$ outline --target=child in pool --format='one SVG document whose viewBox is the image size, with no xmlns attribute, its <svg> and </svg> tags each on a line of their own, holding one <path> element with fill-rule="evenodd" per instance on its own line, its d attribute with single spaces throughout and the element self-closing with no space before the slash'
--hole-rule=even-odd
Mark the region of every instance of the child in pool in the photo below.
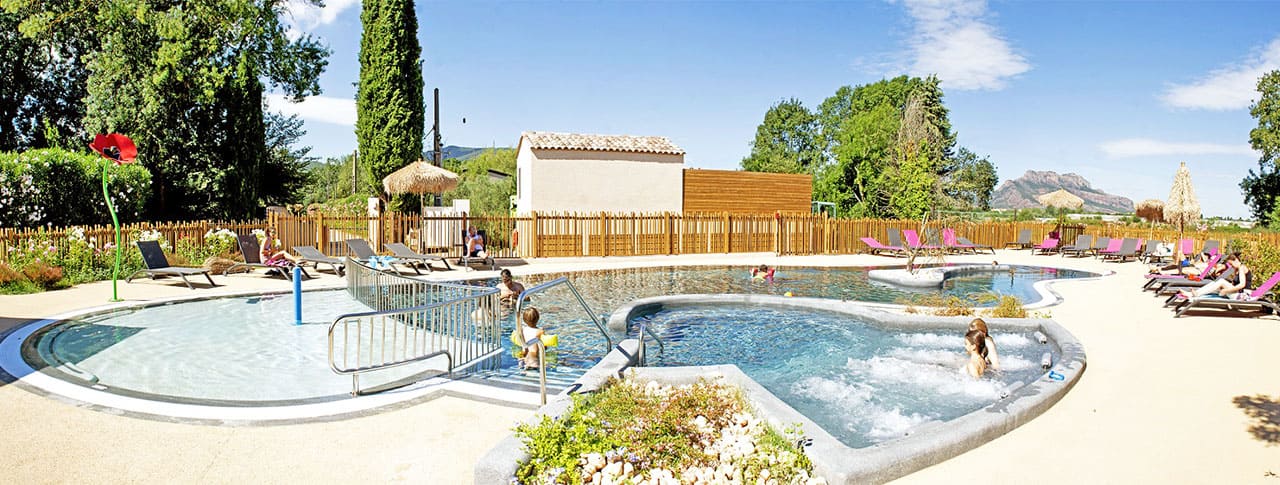
<svg viewBox="0 0 1280 485">
<path fill-rule="evenodd" d="M 535 308 L 530 307 L 523 310 L 520 315 L 520 319 L 523 324 L 521 327 L 521 334 L 523 339 L 526 344 L 542 337 L 545 332 L 537 327 L 540 316 L 539 311 Z M 540 346 L 533 346 L 524 350 L 523 364 L 526 369 L 539 367 L 539 356 L 542 350 Z"/>
<path fill-rule="evenodd" d="M 983 355 L 986 351 L 986 335 L 977 330 L 969 330 L 965 336 L 965 349 L 969 359 L 966 363 L 960 370 L 963 373 L 975 378 L 981 378 L 986 371 L 988 366 Z"/>
<path fill-rule="evenodd" d="M 775 270 L 763 264 L 757 268 L 753 268 L 750 272 L 753 280 L 764 281 L 764 282 L 773 283 Z"/>
<path fill-rule="evenodd" d="M 972 331 L 976 330 L 982 333 L 985 346 L 982 356 L 991 369 L 996 370 L 1000 369 L 999 359 L 994 340 L 991 336 L 987 325 L 983 319 L 979 318 L 975 318 L 970 324 L 968 330 Z"/>
</svg>

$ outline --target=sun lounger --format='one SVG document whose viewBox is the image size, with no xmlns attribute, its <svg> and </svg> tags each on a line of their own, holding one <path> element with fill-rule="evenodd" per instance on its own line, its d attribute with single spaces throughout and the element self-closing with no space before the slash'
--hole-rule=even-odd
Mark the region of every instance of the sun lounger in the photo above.
<svg viewBox="0 0 1280 485">
<path fill-rule="evenodd" d="M 1092 248 L 1093 237 L 1090 235 L 1084 235 L 1082 234 L 1077 236 L 1075 243 L 1071 245 L 1060 248 L 1059 252 L 1064 258 L 1067 253 L 1072 253 L 1078 256 L 1082 256 L 1088 253 Z"/>
<path fill-rule="evenodd" d="M 329 264 L 335 273 L 340 276 L 344 275 L 344 270 L 345 262 L 340 258 L 326 256 L 313 246 L 294 246 L 293 250 L 300 256 L 299 261 L 301 264 L 310 263 L 319 271 L 319 264 Z"/>
<path fill-rule="evenodd" d="M 959 244 L 967 246 L 972 246 L 976 253 L 985 250 L 990 251 L 993 255 L 995 254 L 994 247 L 987 245 L 974 243 L 966 238 L 957 236 L 956 239 Z"/>
<path fill-rule="evenodd" d="M 397 264 L 411 268 L 416 274 L 421 275 L 421 273 L 415 264 L 411 261 L 393 257 L 385 257 L 377 255 L 366 240 L 360 239 L 348 239 L 345 242 L 351 252 L 355 255 L 355 259 L 365 262 L 369 264 L 376 269 L 382 266 L 389 270 L 394 270 L 394 265 Z"/>
<path fill-rule="evenodd" d="M 1140 243 L 1140 239 L 1130 238 L 1125 238 L 1121 243 L 1120 249 L 1114 252 L 1101 251 L 1103 260 L 1115 260 L 1122 263 L 1132 257 L 1136 260 L 1138 256 L 1138 247 Z"/>
<path fill-rule="evenodd" d="M 880 254 L 889 253 L 895 256 L 901 255 L 905 253 L 905 248 L 898 246 L 888 246 L 881 243 L 875 239 L 870 237 L 863 237 L 859 239 L 866 244 L 870 249 L 869 254 Z"/>
<path fill-rule="evenodd" d="M 267 268 L 270 275 L 272 271 L 283 276 L 288 280 L 292 280 L 292 268 L 296 265 L 287 260 L 279 260 L 277 264 L 266 264 L 261 261 L 261 249 L 256 235 L 251 234 L 247 235 L 237 235 L 237 244 L 245 262 L 236 262 L 223 271 L 223 276 L 228 276 L 232 269 L 241 267 L 254 268 Z M 304 268 L 298 266 L 305 278 L 311 278 Z"/>
<path fill-rule="evenodd" d="M 902 235 L 908 247 L 914 249 L 941 249 L 941 245 L 925 244 L 921 242 L 919 236 L 915 230 L 909 229 L 902 229 Z"/>
<path fill-rule="evenodd" d="M 138 270 L 125 279 L 127 283 L 140 274 L 145 274 L 154 279 L 166 276 L 180 276 L 189 289 L 195 289 L 186 276 L 193 275 L 204 275 L 212 288 L 217 286 L 212 280 L 207 270 L 203 268 L 179 267 L 170 266 L 158 241 L 138 241 L 137 245 L 147 269 Z"/>
<path fill-rule="evenodd" d="M 396 257 L 405 260 L 410 260 L 417 261 L 424 267 L 433 272 L 433 268 L 430 265 L 431 262 L 440 262 L 444 264 L 447 269 L 452 270 L 452 268 L 444 257 L 418 253 L 401 243 L 389 243 L 385 245 L 392 253 Z"/>
<path fill-rule="evenodd" d="M 1217 254 L 1221 252 L 1220 247 L 1219 241 L 1215 240 L 1207 240 L 1204 246 L 1201 251 L 1201 260 L 1206 259 L 1212 255 Z"/>
<path fill-rule="evenodd" d="M 1031 242 L 1031 229 L 1021 229 L 1016 241 L 1005 243 L 1005 249 L 1012 247 L 1015 249 L 1026 249 L 1031 248 L 1034 246 Z"/>
<path fill-rule="evenodd" d="M 1119 252 L 1124 242 L 1125 239 L 1115 238 L 1113 239 L 1109 239 L 1107 246 L 1103 249 L 1095 251 L 1095 257 L 1101 257 Z"/>
<path fill-rule="evenodd" d="M 901 230 L 894 228 L 890 228 L 886 230 L 887 238 L 887 245 L 893 247 L 901 247 L 905 249 L 907 247 L 903 242 L 901 236 Z"/>
<path fill-rule="evenodd" d="M 1161 260 L 1164 256 L 1156 254 L 1163 243 L 1164 242 L 1156 240 L 1151 240 L 1146 242 L 1138 258 L 1148 264 L 1150 264 L 1153 260 Z"/>
<path fill-rule="evenodd" d="M 944 228 L 942 231 L 942 238 L 943 246 L 948 249 L 957 252 L 968 252 L 977 253 L 977 245 L 960 243 L 957 238 L 954 229 L 950 228 Z"/>
<path fill-rule="evenodd" d="M 1046 255 L 1058 249 L 1059 240 L 1055 238 L 1046 238 L 1041 244 L 1033 247 L 1033 253 L 1045 254 Z"/>
<path fill-rule="evenodd" d="M 1164 306 L 1168 307 L 1179 303 L 1178 293 L 1183 290 L 1193 290 L 1204 286 L 1220 279 L 1230 279 L 1235 275 L 1236 268 L 1229 268 L 1220 275 L 1199 280 L 1179 281 L 1170 281 L 1157 291 L 1157 295 L 1170 295 L 1164 302 Z"/>
<path fill-rule="evenodd" d="M 1147 280 L 1143 286 L 1143 290 L 1152 289 L 1158 290 L 1170 283 L 1180 281 L 1199 281 L 1212 272 L 1221 255 L 1214 255 L 1207 263 L 1203 270 L 1191 275 L 1177 274 L 1172 274 L 1150 273 L 1145 276 Z M 1194 275 L 1194 278 L 1189 277 Z"/>
<path fill-rule="evenodd" d="M 470 268 L 472 265 L 488 265 L 492 271 L 497 269 L 495 260 L 490 256 L 480 257 L 468 255 L 468 248 L 466 242 L 469 236 L 467 229 L 461 232 L 463 243 L 462 254 L 458 259 L 456 264 Z M 484 230 L 478 230 L 477 233 L 481 238 L 486 248 L 489 248 L 489 238 Z"/>
<path fill-rule="evenodd" d="M 1089 251 L 1092 255 L 1096 256 L 1099 252 L 1106 249 L 1110 246 L 1112 239 L 1109 237 L 1097 237 L 1091 246 Z M 1119 243 L 1117 243 L 1116 248 L 1117 250 L 1119 247 Z"/>
<path fill-rule="evenodd" d="M 1277 271 L 1265 282 L 1256 289 L 1243 295 L 1242 299 L 1227 297 L 1212 295 L 1191 298 L 1182 301 L 1175 308 L 1175 317 L 1180 317 L 1187 311 L 1193 309 L 1209 309 L 1250 310 L 1261 311 L 1268 308 L 1273 314 L 1280 314 L 1280 306 L 1269 300 L 1268 294 L 1280 281 L 1280 271 Z"/>
</svg>

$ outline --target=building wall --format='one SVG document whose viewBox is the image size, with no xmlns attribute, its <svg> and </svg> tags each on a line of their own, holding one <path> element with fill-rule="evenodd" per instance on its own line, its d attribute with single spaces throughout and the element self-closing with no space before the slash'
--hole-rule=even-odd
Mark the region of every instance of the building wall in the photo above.
<svg viewBox="0 0 1280 485">
<path fill-rule="evenodd" d="M 810 212 L 812 197 L 812 176 L 805 174 L 785 174 L 739 171 L 686 169 L 683 178 L 683 212 L 694 212 L 773 213 L 778 212 Z"/>
<path fill-rule="evenodd" d="M 535 150 L 522 143 L 517 158 L 517 209 L 519 213 L 538 212 L 680 212 L 682 207 L 683 155 L 575 150 Z"/>
</svg>

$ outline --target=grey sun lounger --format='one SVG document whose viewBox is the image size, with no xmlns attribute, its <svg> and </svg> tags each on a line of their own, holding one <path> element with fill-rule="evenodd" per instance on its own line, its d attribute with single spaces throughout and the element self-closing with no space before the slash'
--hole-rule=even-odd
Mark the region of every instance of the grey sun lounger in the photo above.
<svg viewBox="0 0 1280 485">
<path fill-rule="evenodd" d="M 339 258 L 327 256 L 322 253 L 316 248 L 312 246 L 294 246 L 293 250 L 300 255 L 299 262 L 303 264 L 310 263 L 319 271 L 319 264 L 329 264 L 335 273 L 340 276 L 344 275 L 345 262 Z"/>
<path fill-rule="evenodd" d="M 993 255 L 995 254 L 994 247 L 990 246 L 991 245 L 976 244 L 966 238 L 957 236 L 956 238 L 957 242 L 966 247 L 969 247 L 975 251 L 975 253 L 984 250 L 990 251 Z"/>
<path fill-rule="evenodd" d="M 1110 245 L 1111 238 L 1103 236 L 1104 237 L 1098 237 L 1093 243 L 1089 250 L 1089 252 L 1096 256 L 1098 255 L 1100 251 L 1104 250 Z"/>
<path fill-rule="evenodd" d="M 1200 280 L 1174 281 L 1166 283 L 1164 286 L 1157 290 L 1157 295 L 1169 295 L 1162 305 L 1166 307 L 1176 305 L 1180 303 L 1177 297 L 1179 291 L 1184 290 L 1194 290 L 1220 279 L 1229 279 L 1233 277 L 1235 273 L 1235 268 L 1229 268 L 1216 278 L 1207 278 Z"/>
<path fill-rule="evenodd" d="M 1031 241 L 1031 229 L 1021 229 L 1016 241 L 1005 243 L 1005 249 L 1012 247 L 1015 249 L 1028 249 L 1036 246 Z"/>
<path fill-rule="evenodd" d="M 1083 256 L 1093 249 L 1092 248 L 1093 236 L 1081 234 L 1077 236 L 1077 238 L 1074 244 L 1060 248 L 1060 255 L 1064 257 L 1067 253 L 1072 253 L 1078 256 Z"/>
<path fill-rule="evenodd" d="M 894 228 L 887 229 L 887 246 L 896 247 L 907 248 L 907 246 L 902 242 L 901 230 Z"/>
<path fill-rule="evenodd" d="M 1163 242 L 1158 240 L 1149 240 L 1146 244 L 1138 258 L 1146 263 L 1150 264 L 1152 262 L 1152 258 L 1163 257 L 1156 254 L 1156 253 Z"/>
<path fill-rule="evenodd" d="M 1134 238 L 1125 238 L 1122 243 L 1118 251 L 1112 252 L 1102 252 L 1103 260 L 1115 259 L 1118 262 L 1124 262 L 1131 258 L 1138 259 L 1138 239 Z"/>
<path fill-rule="evenodd" d="M 241 267 L 254 268 L 265 268 L 269 270 L 274 270 L 288 280 L 292 280 L 292 269 L 295 265 L 301 270 L 302 274 L 305 278 L 311 278 L 304 268 L 291 262 L 284 265 L 272 265 L 264 264 L 261 260 L 261 248 L 258 242 L 257 236 L 251 234 L 247 235 L 237 235 L 237 243 L 240 251 L 245 261 L 235 263 L 223 271 L 223 276 L 228 276 L 232 269 Z"/>
<path fill-rule="evenodd" d="M 205 268 L 182 267 L 170 266 L 158 241 L 138 241 L 137 245 L 147 268 L 136 271 L 125 279 L 127 283 L 142 273 L 154 279 L 166 276 L 180 276 L 189 289 L 196 289 L 186 277 L 192 275 L 204 275 L 212 288 L 217 286 Z"/>
<path fill-rule="evenodd" d="M 366 240 L 360 239 L 348 239 L 345 242 L 351 252 L 355 254 L 355 259 L 367 262 L 371 262 L 378 257 Z M 421 275 L 421 273 L 413 261 L 409 261 L 399 258 L 392 258 L 380 260 L 389 266 L 388 267 L 393 269 L 396 264 L 408 267 L 413 270 L 416 274 Z"/>
<path fill-rule="evenodd" d="M 1181 317 L 1187 310 L 1196 309 L 1220 308 L 1232 310 L 1252 310 L 1261 311 L 1268 308 L 1274 314 L 1280 314 L 1280 306 L 1268 299 L 1268 294 L 1280 281 L 1280 271 L 1277 271 L 1265 282 L 1257 288 L 1246 294 L 1244 299 L 1240 299 L 1211 295 L 1197 297 L 1179 301 L 1175 309 L 1175 317 Z"/>
<path fill-rule="evenodd" d="M 492 256 L 486 255 L 485 257 L 473 256 L 468 255 L 468 248 L 467 243 L 469 235 L 468 231 L 464 229 L 461 232 L 463 242 L 462 247 L 462 255 L 458 258 L 457 263 L 459 266 L 463 266 L 469 269 L 474 265 L 488 265 L 491 270 L 497 270 L 496 262 Z M 481 238 L 484 243 L 485 247 L 489 247 L 489 239 L 485 230 L 478 230 L 477 233 Z"/>
<path fill-rule="evenodd" d="M 389 243 L 385 245 L 387 249 L 391 251 L 394 256 L 403 260 L 413 260 L 418 262 L 429 271 L 434 271 L 430 264 L 432 262 L 442 262 L 448 270 L 453 270 L 446 258 L 439 256 L 435 256 L 418 253 L 401 243 Z"/>
</svg>

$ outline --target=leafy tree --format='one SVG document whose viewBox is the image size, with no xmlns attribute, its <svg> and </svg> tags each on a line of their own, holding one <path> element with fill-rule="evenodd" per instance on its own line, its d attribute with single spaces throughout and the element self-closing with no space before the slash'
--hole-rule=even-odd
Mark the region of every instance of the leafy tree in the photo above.
<svg viewBox="0 0 1280 485">
<path fill-rule="evenodd" d="M 1245 203 L 1250 206 L 1254 217 L 1261 222 L 1266 222 L 1277 206 L 1274 195 L 1280 193 L 1280 124 L 1280 70 L 1273 70 L 1259 79 L 1257 89 L 1260 95 L 1258 100 L 1250 109 L 1251 115 L 1258 120 L 1258 126 L 1250 131 L 1250 142 L 1253 149 L 1261 152 L 1257 171 L 1250 170 L 1249 174 L 1240 184 L 1245 196 Z"/>
<path fill-rule="evenodd" d="M 750 155 L 741 161 L 742 169 L 749 171 L 783 173 L 815 173 L 822 165 L 822 154 L 816 139 L 816 117 L 795 98 L 777 103 L 766 112 L 763 123 L 758 127 Z"/>
<path fill-rule="evenodd" d="M 952 208 L 963 210 L 980 210 L 985 211 L 990 209 L 990 203 L 998 178 L 995 167 L 987 157 L 979 157 L 968 149 L 961 147 L 956 156 L 946 161 L 946 165 L 941 171 L 942 190 Z"/>
<path fill-rule="evenodd" d="M 151 218 L 244 217 L 255 215 L 262 202 L 289 198 L 289 177 L 282 183 L 272 171 L 262 99 L 267 83 L 295 99 L 320 92 L 316 80 L 326 64 L 327 51 L 308 35 L 290 41 L 279 19 L 285 4 L 275 0 L 229 0 L 214 2 L 160 2 L 141 0 L 39 2 L 35 0 L 4 0 L 6 10 L 23 15 L 23 33 L 38 39 L 69 32 L 94 49 L 81 56 L 87 71 L 84 126 L 87 132 L 119 131 L 130 135 L 139 146 L 140 160 L 152 173 L 154 204 L 149 207 Z"/>
<path fill-rule="evenodd" d="M 512 149 L 488 149 L 468 161 L 454 160 L 447 160 L 445 165 L 460 175 L 459 185 L 454 189 L 443 193 L 444 200 L 449 203 L 456 199 L 469 199 L 472 213 L 477 214 L 497 214 L 504 215 L 508 213 L 510 197 L 516 193 L 516 151 Z M 512 175 L 504 180 L 495 180 L 490 174 L 490 170 Z"/>
<path fill-rule="evenodd" d="M 23 34 L 19 29 L 26 14 L 21 8 L 26 3 L 6 0 L 0 3 L 4 10 L 0 10 L 0 85 L 5 86 L 0 91 L 0 151 L 19 151 L 35 148 L 70 146 L 69 140 L 82 138 L 85 132 L 82 125 L 84 113 L 85 80 L 87 73 L 81 57 L 97 46 L 96 39 L 55 28 L 45 29 L 39 37 Z M 42 31 L 25 29 L 37 33 Z"/>
<path fill-rule="evenodd" d="M 422 157 L 425 116 L 422 73 L 420 68 L 421 50 L 417 37 L 418 28 L 413 0 L 369 0 L 363 2 L 361 18 L 363 29 L 359 59 L 361 71 L 357 94 L 357 114 L 356 131 L 361 165 L 369 172 L 369 183 L 380 184 L 383 177 Z"/>
</svg>

